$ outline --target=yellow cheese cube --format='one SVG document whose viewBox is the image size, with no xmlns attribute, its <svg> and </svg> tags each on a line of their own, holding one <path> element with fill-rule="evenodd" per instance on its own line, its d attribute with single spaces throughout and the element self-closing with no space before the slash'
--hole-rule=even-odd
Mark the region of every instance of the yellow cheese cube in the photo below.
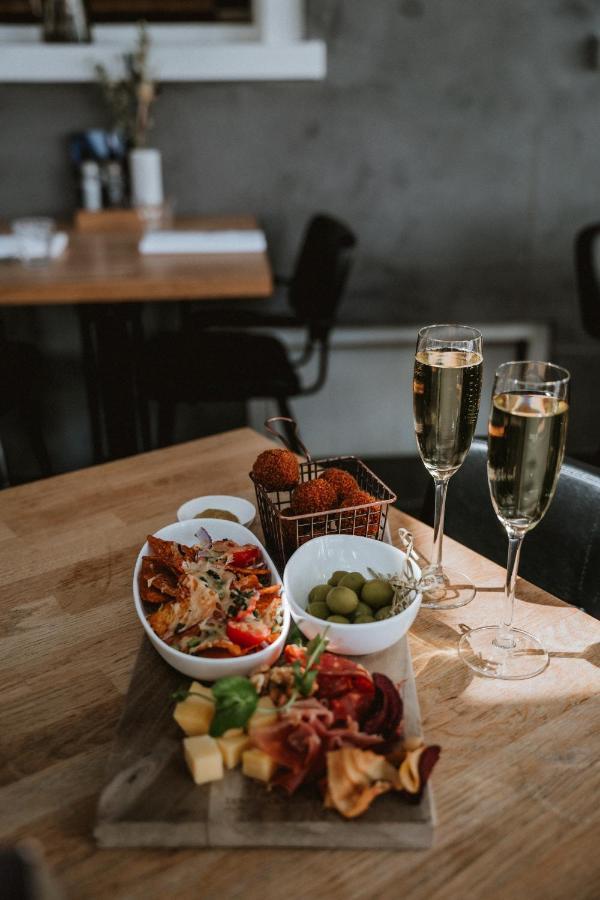
<svg viewBox="0 0 600 900">
<path fill-rule="evenodd" d="M 277 709 L 270 697 L 266 696 L 259 699 L 257 708 L 250 718 L 247 724 L 247 730 L 250 735 L 254 729 L 273 724 L 277 719 L 278 716 Z"/>
<path fill-rule="evenodd" d="M 196 681 L 192 681 L 188 690 L 196 695 L 200 695 L 207 698 L 212 701 L 213 695 L 212 688 L 206 686 Z"/>
<path fill-rule="evenodd" d="M 223 733 L 222 737 L 229 737 L 240 736 L 244 734 L 244 728 L 230 728 Z"/>
<path fill-rule="evenodd" d="M 200 784 L 221 779 L 223 778 L 223 761 L 219 747 L 215 739 L 207 735 L 187 737 L 183 741 L 185 759 L 195 783 Z"/>
<path fill-rule="evenodd" d="M 250 745 L 250 738 L 242 732 L 240 735 L 231 735 L 226 732 L 223 736 L 216 740 L 223 758 L 223 761 L 227 769 L 235 768 L 241 762 L 242 754 Z"/>
<path fill-rule="evenodd" d="M 269 782 L 277 768 L 277 762 L 257 747 L 243 751 L 242 758 L 242 770 L 245 775 L 265 782 Z"/>
<path fill-rule="evenodd" d="M 212 691 L 197 682 L 192 682 L 189 689 L 191 693 L 185 700 L 176 704 L 173 715 L 175 720 L 188 736 L 204 735 L 209 732 L 215 709 L 215 705 L 212 699 Z"/>
</svg>

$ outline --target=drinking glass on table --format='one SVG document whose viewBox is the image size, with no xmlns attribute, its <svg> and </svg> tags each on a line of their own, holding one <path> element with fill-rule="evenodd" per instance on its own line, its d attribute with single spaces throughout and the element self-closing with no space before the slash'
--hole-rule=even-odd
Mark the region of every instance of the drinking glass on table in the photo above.
<svg viewBox="0 0 600 900">
<path fill-rule="evenodd" d="M 503 616 L 501 625 L 480 627 L 464 634 L 459 643 L 459 654 L 470 667 L 482 675 L 504 679 L 521 679 L 531 677 L 543 671 L 548 661 L 547 652 L 535 637 L 512 626 L 516 583 L 520 552 L 524 536 L 542 520 L 554 495 L 564 454 L 568 416 L 570 375 L 566 370 L 550 363 L 525 361 L 504 363 L 496 372 L 488 430 L 488 481 L 494 510 L 507 531 L 509 544 Z"/>
<path fill-rule="evenodd" d="M 475 586 L 465 575 L 442 565 L 442 549 L 446 495 L 449 479 L 460 467 L 470 447 L 478 416 L 482 377 L 482 340 L 480 332 L 470 326 L 456 325 L 431 325 L 419 330 L 416 350 L 413 385 L 413 404 L 416 438 L 420 454 L 425 466 L 434 478 L 435 488 L 435 506 L 433 547 L 430 565 L 422 570 L 424 585 L 422 606 L 426 608 L 445 609 L 460 607 L 471 601 L 476 593 Z"/>
<path fill-rule="evenodd" d="M 52 239 L 54 234 L 55 226 L 53 219 L 46 217 L 27 217 L 14 220 L 12 224 L 12 230 L 16 240 L 17 254 L 22 263 L 26 265 L 43 265 L 51 259 Z"/>
</svg>

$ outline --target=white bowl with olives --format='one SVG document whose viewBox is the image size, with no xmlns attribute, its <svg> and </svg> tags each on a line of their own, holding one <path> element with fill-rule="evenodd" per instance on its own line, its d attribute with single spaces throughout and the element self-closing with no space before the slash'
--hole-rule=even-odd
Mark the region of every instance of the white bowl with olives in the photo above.
<svg viewBox="0 0 600 900">
<path fill-rule="evenodd" d="M 356 535 L 330 535 L 312 539 L 297 550 L 287 563 L 283 578 L 285 594 L 294 620 L 303 634 L 309 639 L 327 631 L 330 651 L 351 655 L 369 654 L 386 649 L 405 635 L 413 623 L 421 604 L 421 593 L 410 585 L 417 583 L 421 573 L 417 565 L 402 551 L 389 544 Z"/>
</svg>

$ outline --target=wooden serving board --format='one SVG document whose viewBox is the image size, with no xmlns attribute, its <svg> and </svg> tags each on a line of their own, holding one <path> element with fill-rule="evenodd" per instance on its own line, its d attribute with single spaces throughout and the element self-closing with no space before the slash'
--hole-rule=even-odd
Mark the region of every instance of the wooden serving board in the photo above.
<svg viewBox="0 0 600 900">
<path fill-rule="evenodd" d="M 327 848 L 426 848 L 432 844 L 435 818 L 431 789 L 428 785 L 419 804 L 414 806 L 393 792 L 378 797 L 367 812 L 356 820 L 345 821 L 336 811 L 324 809 L 316 785 L 302 787 L 292 798 L 276 789 L 269 791 L 264 784 L 244 777 L 239 770 L 226 772 L 223 780 L 200 786 L 194 785 L 183 758 L 182 733 L 172 718 L 171 693 L 190 680 L 167 665 L 144 637 L 137 658 L 124 709 L 107 765 L 107 781 L 99 799 L 95 837 L 101 847 L 229 847 L 286 846 Z M 421 735 L 420 716 L 408 641 L 404 637 L 400 642 L 382 653 L 356 658 L 371 671 L 383 672 L 396 682 L 403 681 L 405 735 Z"/>
</svg>

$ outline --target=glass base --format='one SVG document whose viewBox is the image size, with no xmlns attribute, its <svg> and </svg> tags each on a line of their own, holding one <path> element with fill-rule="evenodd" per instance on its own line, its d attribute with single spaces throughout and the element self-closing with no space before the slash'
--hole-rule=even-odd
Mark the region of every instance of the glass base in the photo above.
<svg viewBox="0 0 600 900">
<path fill-rule="evenodd" d="M 469 603 L 475 597 L 476 589 L 472 581 L 463 574 L 451 568 L 444 568 L 439 584 L 422 592 L 422 600 L 421 607 L 428 609 L 452 609 L 461 607 Z M 422 571 L 422 577 L 427 577 L 427 568 Z"/>
<path fill-rule="evenodd" d="M 509 648 L 499 646 L 496 642 L 499 632 L 498 626 L 486 626 L 471 630 L 463 635 L 459 642 L 458 649 L 460 658 L 472 669 L 479 674 L 491 678 L 514 680 L 530 678 L 543 672 L 549 661 L 548 654 L 536 638 L 520 629 L 512 628 L 510 632 L 514 645 Z"/>
</svg>

